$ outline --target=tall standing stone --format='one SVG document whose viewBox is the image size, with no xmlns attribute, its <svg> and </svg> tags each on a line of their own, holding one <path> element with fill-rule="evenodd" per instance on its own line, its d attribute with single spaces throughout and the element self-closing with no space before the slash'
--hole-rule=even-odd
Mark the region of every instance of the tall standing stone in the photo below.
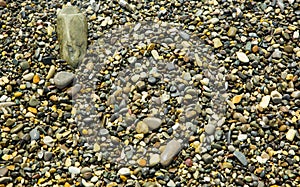
<svg viewBox="0 0 300 187">
<path fill-rule="evenodd" d="M 67 61 L 72 67 L 76 68 L 85 55 L 87 50 L 87 39 L 88 29 L 86 17 L 81 12 L 80 14 L 79 9 L 73 6 L 67 6 L 60 11 L 57 16 L 57 31 L 58 39 L 60 46 L 60 52 L 61 58 Z"/>
</svg>

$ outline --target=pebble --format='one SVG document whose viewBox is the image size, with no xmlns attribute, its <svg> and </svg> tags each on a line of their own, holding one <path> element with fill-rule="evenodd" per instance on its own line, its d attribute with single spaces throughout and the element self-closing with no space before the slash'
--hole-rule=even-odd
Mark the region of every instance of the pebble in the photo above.
<svg viewBox="0 0 300 187">
<path fill-rule="evenodd" d="M 45 144 L 51 147 L 52 145 L 53 147 L 53 141 L 54 141 L 52 137 L 48 136 L 45 136 L 43 139 L 44 144 Z"/>
<path fill-rule="evenodd" d="M 236 52 L 237 56 L 237 57 L 241 62 L 248 63 L 249 61 L 249 59 L 245 53 L 241 52 Z"/>
<path fill-rule="evenodd" d="M 35 129 L 32 129 L 29 133 L 31 140 L 38 140 L 40 138 L 40 134 L 38 130 L 36 129 L 38 128 L 33 128 Z"/>
<path fill-rule="evenodd" d="M 51 65 L 47 75 L 46 78 L 48 80 L 53 77 L 53 76 L 55 73 L 56 69 L 54 65 Z"/>
<path fill-rule="evenodd" d="M 236 27 L 230 27 L 227 33 L 228 36 L 230 37 L 234 37 L 236 35 L 237 29 Z"/>
<path fill-rule="evenodd" d="M 271 98 L 274 103 L 276 103 L 276 104 L 281 102 L 282 100 L 282 94 L 281 94 L 277 91 L 275 90 L 271 92 Z"/>
<path fill-rule="evenodd" d="M 210 18 L 212 19 L 208 20 L 208 23 L 215 24 L 219 22 L 219 19 L 217 18 Z"/>
<path fill-rule="evenodd" d="M 23 130 L 24 124 L 22 123 L 17 124 L 15 127 L 13 127 L 10 132 L 11 133 L 13 134 L 19 132 L 22 128 Z"/>
<path fill-rule="evenodd" d="M 207 164 L 212 164 L 213 162 L 213 158 L 210 154 L 206 153 L 202 155 L 202 160 Z"/>
<path fill-rule="evenodd" d="M 295 136 L 297 132 L 295 129 L 289 129 L 287 133 L 286 134 L 286 139 L 290 141 L 293 141 Z"/>
<path fill-rule="evenodd" d="M 29 73 L 23 76 L 23 78 L 24 80 L 29 81 L 33 79 L 34 75 L 34 73 Z"/>
<path fill-rule="evenodd" d="M 267 95 L 265 96 L 263 96 L 263 97 L 259 105 L 261 106 L 259 107 L 262 107 L 264 109 L 268 107 L 271 97 L 272 96 Z"/>
<path fill-rule="evenodd" d="M 272 57 L 276 59 L 280 59 L 282 55 L 282 53 L 279 49 L 275 49 L 273 53 L 272 52 Z"/>
<path fill-rule="evenodd" d="M 90 182 L 88 182 L 84 179 L 82 179 L 82 183 L 84 187 L 94 187 L 94 184 Z"/>
<path fill-rule="evenodd" d="M 0 177 L 0 184 L 7 184 L 13 181 L 12 177 Z"/>
<path fill-rule="evenodd" d="M 0 0 L 0 6 L 2 7 L 6 7 L 7 5 L 6 1 L 2 0 Z"/>
<path fill-rule="evenodd" d="M 144 123 L 148 125 L 149 130 L 151 130 L 151 131 L 156 129 L 160 127 L 162 123 L 162 120 L 158 118 L 154 117 L 146 117 L 148 118 L 144 118 L 143 121 Z"/>
<path fill-rule="evenodd" d="M 160 155 L 158 154 L 150 154 L 149 162 L 149 166 L 151 167 L 157 165 L 159 162 L 160 164 Z"/>
<path fill-rule="evenodd" d="M 233 154 L 244 166 L 247 166 L 248 164 L 248 162 L 244 154 L 238 151 L 234 151 Z"/>
<path fill-rule="evenodd" d="M 44 160 L 46 161 L 50 161 L 52 159 L 53 155 L 53 153 L 48 151 L 47 150 L 44 154 Z"/>
<path fill-rule="evenodd" d="M 142 121 L 139 121 L 136 126 L 136 132 L 140 134 L 147 134 L 149 131 L 148 125 Z"/>
<path fill-rule="evenodd" d="M 68 169 L 68 171 L 72 174 L 80 174 L 80 168 L 72 166 L 71 165 Z"/>
<path fill-rule="evenodd" d="M 126 176 L 131 174 L 130 171 L 130 169 L 128 168 L 123 168 L 119 169 L 117 173 L 118 175 L 122 175 Z"/>
<path fill-rule="evenodd" d="M 205 125 L 204 128 L 205 132 L 209 135 L 210 135 L 214 134 L 215 130 L 215 125 L 209 124 L 207 125 Z"/>
<path fill-rule="evenodd" d="M 172 161 L 175 156 L 181 151 L 182 147 L 181 143 L 179 141 L 175 140 L 170 140 L 172 141 L 168 142 L 166 146 L 164 151 L 161 153 L 160 158 L 160 163 L 164 166 L 168 166 Z"/>
<path fill-rule="evenodd" d="M 237 104 L 240 103 L 241 99 L 242 99 L 243 95 L 237 95 L 233 97 L 232 102 L 233 104 Z"/>
<path fill-rule="evenodd" d="M 214 47 L 215 48 L 219 48 L 219 47 L 223 46 L 223 45 L 220 39 L 219 38 L 215 38 L 213 39 Z"/>
<path fill-rule="evenodd" d="M 296 99 L 299 99 L 300 97 L 300 91 L 298 90 L 293 92 L 292 92 L 291 96 Z"/>
<path fill-rule="evenodd" d="M 54 77 L 54 82 L 57 87 L 57 88 L 62 89 L 66 87 L 70 84 L 71 84 L 73 80 L 75 77 L 75 75 L 74 74 L 69 72 L 61 71 L 62 72 L 58 72 Z"/>
<path fill-rule="evenodd" d="M 0 177 L 1 177 L 5 176 L 8 172 L 8 170 L 5 166 L 4 168 L 0 168 Z"/>
</svg>

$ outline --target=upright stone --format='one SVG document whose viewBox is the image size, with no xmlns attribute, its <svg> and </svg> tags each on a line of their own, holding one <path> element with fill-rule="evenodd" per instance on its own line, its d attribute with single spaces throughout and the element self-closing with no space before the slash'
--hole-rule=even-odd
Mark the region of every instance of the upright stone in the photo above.
<svg viewBox="0 0 300 187">
<path fill-rule="evenodd" d="M 57 16 L 57 31 L 58 39 L 60 46 L 60 54 L 62 59 L 66 60 L 68 64 L 75 68 L 77 67 L 79 63 L 83 58 L 86 53 L 87 47 L 87 39 L 88 29 L 86 17 L 81 12 L 80 14 L 79 9 L 73 6 L 67 6 L 60 11 Z"/>
</svg>

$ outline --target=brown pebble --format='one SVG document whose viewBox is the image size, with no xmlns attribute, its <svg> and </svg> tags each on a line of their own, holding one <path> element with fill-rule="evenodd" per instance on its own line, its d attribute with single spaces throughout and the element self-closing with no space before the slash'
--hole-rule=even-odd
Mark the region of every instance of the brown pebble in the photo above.
<svg viewBox="0 0 300 187">
<path fill-rule="evenodd" d="M 259 47 L 256 45 L 255 44 L 252 48 L 252 52 L 255 53 L 259 51 Z"/>
<path fill-rule="evenodd" d="M 279 127 L 279 131 L 284 132 L 282 131 L 286 131 L 287 127 L 286 125 L 282 125 Z"/>
<path fill-rule="evenodd" d="M 189 158 L 185 160 L 185 162 L 186 166 L 190 167 L 193 166 L 193 161 Z"/>
<path fill-rule="evenodd" d="M 4 0 L 0 0 L 0 6 L 2 7 L 6 7 L 7 5 L 7 4 Z"/>
</svg>

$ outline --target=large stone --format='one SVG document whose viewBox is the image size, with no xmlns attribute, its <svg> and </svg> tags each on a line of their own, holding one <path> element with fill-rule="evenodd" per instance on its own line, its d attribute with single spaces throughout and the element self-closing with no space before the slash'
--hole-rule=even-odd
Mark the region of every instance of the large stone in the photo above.
<svg viewBox="0 0 300 187">
<path fill-rule="evenodd" d="M 79 12 L 79 9 L 73 6 L 67 6 L 60 11 L 57 16 L 57 31 L 58 39 L 60 46 L 60 54 L 62 59 L 66 60 L 68 64 L 75 68 L 76 68 L 85 55 L 87 48 L 87 41 L 88 27 L 86 18 L 83 14 Z"/>
<path fill-rule="evenodd" d="M 154 117 L 148 117 L 144 119 L 143 118 L 143 122 L 147 124 L 149 129 L 150 130 L 154 130 L 160 127 L 162 123 L 162 120 L 158 118 Z"/>
<path fill-rule="evenodd" d="M 166 146 L 164 151 L 161 153 L 160 157 L 160 161 L 163 166 L 168 166 L 172 161 L 175 156 L 180 152 L 182 148 L 181 143 L 175 140 L 171 140 Z"/>
</svg>

